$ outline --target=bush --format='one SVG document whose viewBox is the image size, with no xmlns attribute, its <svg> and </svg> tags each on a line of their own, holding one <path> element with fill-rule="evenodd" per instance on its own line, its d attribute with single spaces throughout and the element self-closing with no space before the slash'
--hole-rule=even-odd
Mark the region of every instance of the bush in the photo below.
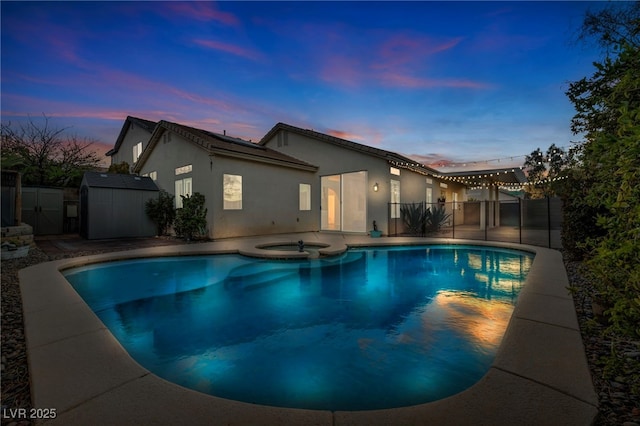
<svg viewBox="0 0 640 426">
<path fill-rule="evenodd" d="M 183 207 L 176 212 L 175 227 L 176 234 L 188 240 L 192 240 L 194 236 L 203 237 L 207 236 L 207 223 L 206 218 L 207 210 L 205 207 L 205 196 L 197 192 L 190 196 L 181 196 Z"/>
<path fill-rule="evenodd" d="M 443 205 L 427 207 L 425 203 L 412 203 L 410 204 L 405 204 L 400 207 L 401 217 L 407 232 L 414 235 L 432 233 L 437 232 L 448 219 L 451 215 L 446 213 L 445 207 Z"/>
<path fill-rule="evenodd" d="M 163 190 L 161 190 L 157 199 L 151 199 L 146 202 L 145 211 L 147 215 L 157 226 L 157 235 L 166 235 L 168 229 L 174 222 L 176 215 L 174 207 L 174 196 Z"/>
</svg>

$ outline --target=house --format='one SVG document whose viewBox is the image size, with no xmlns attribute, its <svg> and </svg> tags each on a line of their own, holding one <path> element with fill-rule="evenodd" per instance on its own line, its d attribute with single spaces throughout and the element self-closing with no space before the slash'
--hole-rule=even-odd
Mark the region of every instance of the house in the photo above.
<svg viewBox="0 0 640 426">
<path fill-rule="evenodd" d="M 152 178 L 160 188 L 175 196 L 176 207 L 181 207 L 181 196 L 199 192 L 205 196 L 209 237 L 214 239 L 230 237 L 312 231 L 332 231 L 366 233 L 373 229 L 373 221 L 385 235 L 391 223 L 400 221 L 400 203 L 426 202 L 434 204 L 444 197 L 449 202 L 447 209 L 463 209 L 462 201 L 466 199 L 466 185 L 438 177 L 438 172 L 399 154 L 279 122 L 257 143 L 167 121 L 158 121 L 151 132 L 146 132 L 153 122 L 128 116 L 111 155 L 113 162 L 128 158 L 135 159 L 132 168 L 134 173 Z M 144 148 L 136 159 L 138 143 Z M 463 219 L 461 214 L 456 216 L 456 222 Z"/>
<path fill-rule="evenodd" d="M 157 123 L 152 121 L 130 116 L 128 116 L 115 143 L 114 147 L 105 154 L 111 158 L 111 164 L 113 165 L 125 162 L 130 166 L 130 170 L 133 171 L 133 166 L 138 160 L 142 152 L 146 147 Z"/>
<path fill-rule="evenodd" d="M 437 178 L 437 171 L 396 153 L 357 143 L 311 130 L 303 129 L 279 122 L 260 140 L 260 145 L 275 149 L 299 159 L 313 163 L 318 167 L 316 183 L 312 189 L 312 201 L 320 206 L 320 230 L 364 233 L 372 229 L 372 224 L 375 220 L 379 229 L 386 233 L 392 221 L 400 219 L 400 203 L 425 202 L 432 206 L 439 200 L 445 199 L 452 202 L 446 208 L 460 210 L 464 207 L 460 202 L 466 199 L 464 184 Z M 462 219 L 462 214 L 457 214 L 456 222 Z"/>
<path fill-rule="evenodd" d="M 160 188 L 174 195 L 177 209 L 183 205 L 181 196 L 199 192 L 205 196 L 209 238 L 219 238 L 278 233 L 317 231 L 316 218 L 309 200 L 309 189 L 314 183 L 317 167 L 277 151 L 251 142 L 166 121 L 160 121 L 156 126 L 145 148 L 133 169 L 135 173 L 152 178 Z"/>
</svg>

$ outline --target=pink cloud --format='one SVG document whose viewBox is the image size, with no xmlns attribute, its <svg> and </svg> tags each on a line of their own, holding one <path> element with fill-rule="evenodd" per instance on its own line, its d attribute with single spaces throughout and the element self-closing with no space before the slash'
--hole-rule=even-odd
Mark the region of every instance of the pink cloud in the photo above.
<svg viewBox="0 0 640 426">
<path fill-rule="evenodd" d="M 245 58 L 250 60 L 257 61 L 262 59 L 262 55 L 260 52 L 245 48 L 232 44 L 211 40 L 196 39 L 194 42 L 199 45 L 211 49 L 221 51 L 237 56 Z"/>
<path fill-rule="evenodd" d="M 333 129 L 329 129 L 325 132 L 328 134 L 335 137 L 352 141 L 364 141 L 365 139 L 366 138 L 361 135 L 351 132 L 342 131 Z"/>
<path fill-rule="evenodd" d="M 428 88 L 445 87 L 456 88 L 479 89 L 486 89 L 492 87 L 491 85 L 484 83 L 466 79 L 439 79 L 415 77 L 410 75 L 388 72 L 380 75 L 379 77 L 380 81 L 389 86 L 407 88 Z"/>
<path fill-rule="evenodd" d="M 172 16 L 176 14 L 188 17 L 186 18 L 202 21 L 214 21 L 229 26 L 236 27 L 240 25 L 239 19 L 234 15 L 230 13 L 217 10 L 214 2 L 197 1 L 193 2 L 180 1 L 176 2 L 164 2 L 160 3 L 166 8 L 162 10 L 167 12 Z"/>
<path fill-rule="evenodd" d="M 453 49 L 463 41 L 462 37 L 435 39 L 426 36 L 402 33 L 389 36 L 377 37 L 380 41 L 373 43 L 373 47 L 362 50 L 348 49 L 349 43 L 345 43 L 342 37 L 334 31 L 324 31 L 322 48 L 316 54 L 318 77 L 325 82 L 351 88 L 374 84 L 382 84 L 382 86 L 411 89 L 425 89 L 443 87 L 470 89 L 484 89 L 492 87 L 485 83 L 464 78 L 431 78 L 427 69 L 436 60 L 431 58 L 439 53 Z"/>
<path fill-rule="evenodd" d="M 371 65 L 375 68 L 394 68 L 409 63 L 414 63 L 422 61 L 426 57 L 453 48 L 462 41 L 462 37 L 458 37 L 441 41 L 437 41 L 428 37 L 405 34 L 397 34 L 388 39 L 378 47 L 378 61 Z"/>
<path fill-rule="evenodd" d="M 356 58 L 339 55 L 334 55 L 325 58 L 319 72 L 320 78 L 326 82 L 339 84 L 350 87 L 355 87 L 361 84 L 367 75 L 363 73 L 363 67 Z"/>
</svg>

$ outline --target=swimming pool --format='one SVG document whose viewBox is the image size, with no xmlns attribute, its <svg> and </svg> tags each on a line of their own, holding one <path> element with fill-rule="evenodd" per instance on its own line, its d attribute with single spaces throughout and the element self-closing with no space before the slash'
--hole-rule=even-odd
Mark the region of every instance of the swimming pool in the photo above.
<svg viewBox="0 0 640 426">
<path fill-rule="evenodd" d="M 268 405 L 337 410 L 361 410 L 412 405 L 443 398 L 465 389 L 478 380 L 490 366 L 533 257 L 530 253 L 474 246 L 415 246 L 386 248 L 354 249 L 337 258 L 280 261 L 251 259 L 237 255 L 221 255 L 124 261 L 78 268 L 64 272 L 69 281 L 134 358 L 147 369 L 168 380 L 216 396 Z"/>
</svg>

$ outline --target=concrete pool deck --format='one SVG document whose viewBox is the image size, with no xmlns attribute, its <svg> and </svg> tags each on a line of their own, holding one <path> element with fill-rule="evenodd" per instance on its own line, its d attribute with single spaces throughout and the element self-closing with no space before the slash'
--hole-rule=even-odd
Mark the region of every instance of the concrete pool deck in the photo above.
<svg viewBox="0 0 640 426">
<path fill-rule="evenodd" d="M 425 238 L 371 238 L 367 236 L 324 233 L 307 233 L 224 240 L 199 244 L 156 247 L 66 259 L 36 265 L 20 271 L 20 278 L 33 408 L 38 409 L 55 409 L 56 417 L 39 423 L 55 425 L 128 425 L 133 424 L 246 425 L 387 425 L 391 424 L 414 425 L 545 425 L 554 424 L 591 425 L 597 414 L 597 397 L 592 384 L 572 298 L 567 289 L 568 281 L 560 252 L 539 247 L 507 243 Z M 403 408 L 353 412 L 292 409 L 256 405 L 209 396 L 166 381 L 154 375 L 134 361 L 60 273 L 62 269 L 94 263 L 133 258 L 221 253 L 240 253 L 253 256 L 269 255 L 279 257 L 294 253 L 256 248 L 263 244 L 296 243 L 300 238 L 309 244 L 328 244 L 320 253 L 340 253 L 349 246 L 433 243 L 483 245 L 525 250 L 536 255 L 493 364 L 484 377 L 467 390 L 439 401 Z"/>
</svg>

